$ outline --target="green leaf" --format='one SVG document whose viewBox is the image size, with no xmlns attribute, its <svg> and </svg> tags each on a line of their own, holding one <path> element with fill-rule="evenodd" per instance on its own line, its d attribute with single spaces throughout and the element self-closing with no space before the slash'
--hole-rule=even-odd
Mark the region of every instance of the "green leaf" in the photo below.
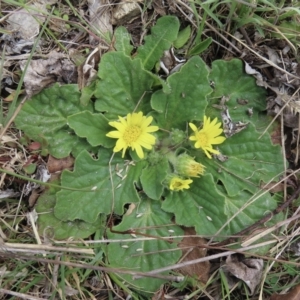
<svg viewBox="0 0 300 300">
<path fill-rule="evenodd" d="M 69 125 L 75 132 L 79 137 L 87 138 L 87 141 L 93 146 L 98 146 L 102 145 L 109 148 L 114 147 L 115 141 L 110 138 L 106 137 L 107 133 L 113 129 L 109 126 L 108 121 L 103 114 L 93 114 L 89 111 L 85 111 L 68 117 L 68 121 Z"/>
<path fill-rule="evenodd" d="M 93 81 L 92 83 L 87 86 L 85 86 L 81 89 L 81 93 L 80 102 L 82 106 L 85 106 L 89 104 L 93 95 L 94 95 L 95 91 L 96 81 Z"/>
<path fill-rule="evenodd" d="M 274 200 L 269 193 L 263 194 L 263 189 L 261 192 L 254 195 L 246 191 L 242 191 L 234 197 L 231 197 L 223 193 L 225 197 L 225 213 L 229 218 L 223 222 L 228 222 L 230 230 L 226 232 L 236 233 L 246 228 L 262 218 L 266 213 L 269 213 L 277 207 L 277 201 Z M 281 220 L 283 216 L 277 215 L 276 219 L 272 218 L 267 222 L 263 226 L 272 226 Z M 230 221 L 228 220 L 234 216 L 234 218 Z M 253 202 L 249 205 L 248 204 L 249 202 Z"/>
<path fill-rule="evenodd" d="M 161 113 L 156 115 L 159 126 L 167 130 L 174 128 L 182 129 L 186 129 L 186 123 L 195 120 L 202 120 L 204 115 L 204 111 L 207 105 L 206 97 L 212 90 L 210 87 L 208 80 L 208 71 L 206 66 L 202 59 L 198 57 L 193 57 L 183 66 L 179 72 L 175 73 L 168 77 L 167 81 L 171 88 L 171 92 L 168 94 L 161 90 L 154 93 L 151 100 L 151 104 L 154 109 Z"/>
<path fill-rule="evenodd" d="M 212 38 L 210 37 L 201 42 L 195 45 L 188 53 L 189 56 L 198 55 L 205 51 L 210 45 L 212 42 Z"/>
<path fill-rule="evenodd" d="M 124 116 L 133 111 L 138 106 L 137 111 L 141 111 L 145 114 L 150 111 L 149 98 L 147 91 L 151 90 L 152 85 L 155 81 L 154 77 L 151 73 L 144 70 L 140 60 L 133 60 L 121 52 L 110 52 L 103 55 L 99 68 L 98 76 L 102 79 L 98 84 L 95 94 L 97 98 L 95 105 L 96 110 L 103 112 L 108 112 L 116 116 Z"/>
<path fill-rule="evenodd" d="M 202 177 L 194 179 L 190 189 L 177 192 L 169 192 L 165 200 L 162 205 L 162 209 L 168 212 L 171 212 L 175 214 L 176 224 L 183 225 L 189 227 L 194 226 L 198 234 L 212 235 L 224 224 L 224 220 L 227 220 L 227 216 L 224 212 L 225 201 L 225 197 L 219 193 L 216 187 L 211 175 L 208 174 Z"/>
<path fill-rule="evenodd" d="M 37 204 L 35 208 L 39 216 L 37 223 L 40 236 L 47 236 L 59 240 L 67 239 L 71 237 L 76 238 L 85 238 L 89 236 L 93 233 L 100 228 L 104 229 L 106 218 L 104 215 L 100 215 L 95 222 L 91 223 L 87 223 L 79 220 L 64 222 L 55 217 L 53 211 L 56 201 L 56 195 L 57 189 L 51 188 L 45 191 L 39 198 Z"/>
<path fill-rule="evenodd" d="M 181 240 L 174 238 L 172 243 L 160 239 L 132 241 L 133 236 L 126 234 L 119 234 L 108 232 L 108 239 L 124 240 L 122 242 L 110 243 L 107 247 L 108 262 L 111 267 L 114 267 L 142 272 L 149 271 L 176 263 L 179 259 L 182 253 L 177 249 L 177 244 Z M 144 234 L 160 237 L 170 237 L 184 234 L 182 229 L 171 221 L 172 215 L 161 210 L 159 201 L 143 200 L 130 215 L 125 215 L 121 223 L 112 229 L 118 231 L 134 230 Z M 122 275 L 120 277 L 135 288 L 144 292 L 154 292 L 166 281 L 161 279 L 149 278 L 144 278 L 133 280 L 131 275 Z M 144 237 L 137 234 L 138 239 Z M 159 274 L 167 274 L 165 272 Z M 131 239 L 131 241 L 126 240 Z"/>
<path fill-rule="evenodd" d="M 228 156 L 228 160 L 222 162 L 216 159 L 209 159 L 203 156 L 201 149 L 191 153 L 197 157 L 196 161 L 199 161 L 207 167 L 207 171 L 214 175 L 215 182 L 222 181 L 227 192 L 230 196 L 234 196 L 242 190 L 247 190 L 253 193 L 259 190 L 262 184 L 274 179 L 276 182 L 284 169 L 284 164 L 280 147 L 272 144 L 270 137 L 266 134 L 260 138 L 260 134 L 255 129 L 253 125 L 250 123 L 246 129 L 225 140 L 225 142 L 218 147 L 222 154 Z"/>
<path fill-rule="evenodd" d="M 133 49 L 133 47 L 131 44 L 131 37 L 126 28 L 122 26 L 121 26 L 117 28 L 114 33 L 115 38 L 115 42 L 114 46 L 117 51 L 120 51 L 129 56 L 130 56 Z"/>
<path fill-rule="evenodd" d="M 76 153 L 84 149 L 91 149 L 91 147 L 86 140 L 77 137 L 67 124 L 67 118 L 71 115 L 86 110 L 93 111 L 91 104 L 84 107 L 80 105 L 80 94 L 77 85 L 68 85 L 60 86 L 56 84 L 51 87 L 32 97 L 32 99 L 26 102 L 16 118 L 15 123 L 18 128 L 24 131 L 27 136 L 35 141 L 40 142 L 43 146 L 46 142 L 50 154 L 57 158 L 62 158 L 68 156 L 71 152 Z"/>
<path fill-rule="evenodd" d="M 139 47 L 135 59 L 140 59 L 144 65 L 145 69 L 149 70 L 153 69 L 154 66 L 159 60 L 162 56 L 164 51 L 169 49 L 174 41 L 176 40 L 178 34 L 179 28 L 179 21 L 176 17 L 172 16 L 164 16 L 157 20 L 157 23 L 151 29 L 151 35 L 147 35 L 145 38 L 145 44 Z"/>
<path fill-rule="evenodd" d="M 166 211 L 175 213 L 176 224 L 187 226 L 195 226 L 196 232 L 201 235 L 214 235 L 218 233 L 217 239 L 220 240 L 224 239 L 224 236 L 229 236 L 234 234 L 251 225 L 262 218 L 264 214 L 276 208 L 277 202 L 268 193 L 259 198 L 248 206 L 245 205 L 251 199 L 252 193 L 242 191 L 234 196 L 230 196 L 220 191 L 226 191 L 220 186 L 217 187 L 210 173 L 203 176 L 203 177 L 195 179 L 191 186 L 191 188 L 183 192 L 170 192 L 163 203 L 162 208 Z M 237 211 L 238 213 L 234 218 L 230 219 Z"/>
<path fill-rule="evenodd" d="M 262 88 L 257 86 L 255 78 L 245 73 L 242 60 L 237 59 L 233 59 L 229 61 L 218 60 L 213 62 L 212 66 L 212 70 L 209 76 L 210 80 L 213 82 L 214 88 L 213 93 L 209 96 L 211 104 L 220 104 L 220 100 L 224 96 L 228 98 L 225 104 L 229 110 L 230 115 L 233 121 L 241 121 L 245 122 L 247 121 L 255 123 L 258 117 L 258 112 L 262 111 L 266 109 L 266 103 L 265 99 L 266 91 Z M 220 117 L 220 110 L 218 110 L 211 108 L 211 112 L 216 116 Z M 251 116 L 247 113 L 247 109 L 253 108 L 253 115 Z"/>
<path fill-rule="evenodd" d="M 148 197 L 154 199 L 154 200 L 158 200 L 160 199 L 163 192 L 164 187 L 163 187 L 162 183 L 166 176 L 167 171 L 169 167 L 169 165 L 168 161 L 166 157 L 162 157 L 162 159 L 155 164 L 147 166 L 143 170 L 140 179 L 142 184 L 143 190 L 147 195 Z"/>
<path fill-rule="evenodd" d="M 37 164 L 35 163 L 30 163 L 27 165 L 25 165 L 22 167 L 23 169 L 26 173 L 31 175 L 35 173 L 36 172 Z"/>
<path fill-rule="evenodd" d="M 125 203 L 139 202 L 139 198 L 134 184 L 137 180 L 141 172 L 142 163 L 134 166 L 134 162 L 125 161 L 121 159 L 119 154 L 116 154 L 111 162 L 111 171 L 109 165 L 112 154 L 108 149 L 101 149 L 97 160 L 93 159 L 87 151 L 84 151 L 77 156 L 73 172 L 66 170 L 62 173 L 61 185 L 75 189 L 73 191 L 67 190 L 62 190 L 57 193 L 57 202 L 54 211 L 56 217 L 63 221 L 79 219 L 91 223 L 95 222 L 100 213 L 108 214 L 112 212 L 122 215 Z M 114 190 L 111 184 L 111 176 L 113 182 Z"/>
<path fill-rule="evenodd" d="M 189 24 L 187 27 L 186 27 L 178 33 L 178 35 L 177 39 L 173 42 L 174 47 L 178 49 L 184 46 L 188 41 L 190 37 L 191 33 L 191 28 Z"/>
</svg>

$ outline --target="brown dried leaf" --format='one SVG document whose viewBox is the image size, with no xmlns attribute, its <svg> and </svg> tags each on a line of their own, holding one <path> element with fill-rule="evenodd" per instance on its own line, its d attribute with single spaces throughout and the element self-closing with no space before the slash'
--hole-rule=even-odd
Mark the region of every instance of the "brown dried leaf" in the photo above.
<svg viewBox="0 0 300 300">
<path fill-rule="evenodd" d="M 206 256 L 207 249 L 200 247 L 204 244 L 206 244 L 206 240 L 202 238 L 196 236 L 195 237 L 196 233 L 193 227 L 189 228 L 184 228 L 184 232 L 185 236 L 178 246 L 182 249 L 183 254 L 180 263 L 185 262 L 201 258 Z M 201 282 L 206 283 L 209 277 L 210 265 L 210 261 L 201 262 L 193 265 L 189 265 L 178 269 L 181 274 L 186 275 L 193 277 L 197 277 Z"/>
<path fill-rule="evenodd" d="M 278 182 L 273 182 L 269 183 L 266 183 L 268 184 L 262 183 L 261 182 L 260 188 L 266 190 L 270 191 L 272 193 L 282 192 L 285 188 L 285 184 L 283 183 L 279 183 L 278 185 Z"/>
<path fill-rule="evenodd" d="M 38 142 L 34 142 L 30 143 L 27 147 L 27 149 L 30 151 L 36 151 L 40 149 L 41 149 L 41 144 Z"/>
<path fill-rule="evenodd" d="M 77 83 L 77 69 L 75 65 L 71 62 L 65 54 L 60 53 L 53 51 L 48 54 L 48 59 L 42 59 L 32 60 L 29 65 L 25 74 L 24 81 L 26 92 L 29 97 L 39 92 L 43 89 L 56 82 L 65 83 Z M 24 60 L 20 62 L 20 66 L 23 72 L 27 62 L 28 61 Z"/>
<path fill-rule="evenodd" d="M 273 294 L 270 298 L 270 300 L 296 300 L 300 299 L 300 285 L 298 285 L 294 287 L 289 293 L 285 294 Z"/>
<path fill-rule="evenodd" d="M 228 279 L 228 283 L 232 281 L 232 276 L 238 280 L 242 280 L 249 287 L 251 296 L 254 292 L 254 291 L 258 284 L 260 284 L 262 275 L 263 265 L 263 259 L 244 259 L 240 260 L 238 255 L 231 255 L 226 259 L 226 263 L 224 266 L 224 272 Z"/>
<path fill-rule="evenodd" d="M 279 124 L 277 124 L 277 125 L 274 129 L 271 134 L 271 139 L 273 144 L 276 145 L 281 145 L 282 143 L 281 129 L 281 125 Z"/>
<path fill-rule="evenodd" d="M 47 167 L 50 173 L 54 173 L 63 171 L 64 169 L 68 169 L 72 167 L 74 163 L 74 158 L 70 156 L 61 159 L 57 159 L 49 155 L 48 161 L 47 163 Z"/>
<path fill-rule="evenodd" d="M 35 204 L 41 193 L 41 190 L 37 189 L 39 190 L 34 189 L 33 191 L 32 189 L 32 192 L 28 200 L 29 207 L 33 207 Z"/>
<path fill-rule="evenodd" d="M 124 0 L 119 3 L 114 10 L 113 15 L 113 24 L 116 24 L 121 25 L 126 23 L 132 21 L 132 19 L 141 14 L 141 9 L 138 3 L 142 3 L 144 1 L 140 0 L 134 0 L 130 1 L 126 0 Z"/>
<path fill-rule="evenodd" d="M 7 50 L 7 54 L 15 53 L 16 54 L 20 54 L 23 49 L 27 47 L 31 48 L 34 42 L 34 37 L 38 36 L 40 26 L 39 22 L 42 23 L 46 20 L 42 13 L 46 11 L 46 3 L 40 3 L 36 2 L 36 3 L 27 6 L 26 9 L 22 9 L 14 12 L 7 18 L 7 24 L 6 29 L 16 34 L 21 38 L 16 40 L 12 39 L 12 42 Z M 40 11 L 40 14 L 37 14 L 36 11 Z"/>
<path fill-rule="evenodd" d="M 110 9 L 111 5 L 109 0 L 100 0 L 96 1 L 92 0 L 88 0 L 89 12 L 90 20 L 90 24 L 97 32 L 97 36 L 104 37 L 108 36 L 108 34 L 112 34 L 111 14 Z M 95 35 L 90 35 L 90 45 L 94 45 L 98 43 L 98 39 L 95 38 Z"/>
</svg>

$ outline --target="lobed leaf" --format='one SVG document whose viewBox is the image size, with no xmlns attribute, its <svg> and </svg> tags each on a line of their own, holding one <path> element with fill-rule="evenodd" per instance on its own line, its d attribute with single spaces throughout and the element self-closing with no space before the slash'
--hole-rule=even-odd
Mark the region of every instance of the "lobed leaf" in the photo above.
<svg viewBox="0 0 300 300">
<path fill-rule="evenodd" d="M 145 38 L 145 44 L 139 47 L 135 59 L 140 59 L 145 69 L 149 70 L 153 69 L 154 66 L 159 60 L 162 56 L 164 51 L 170 49 L 172 44 L 177 38 L 178 33 L 179 29 L 179 21 L 177 17 L 171 16 L 165 16 L 158 19 L 156 24 L 151 28 L 151 35 L 147 35 Z"/>
<path fill-rule="evenodd" d="M 250 76 L 244 71 L 243 62 L 239 59 L 233 59 L 229 61 L 217 60 L 212 63 L 212 69 L 209 75 L 209 79 L 211 80 L 214 87 L 213 93 L 211 93 L 209 97 L 211 105 L 219 105 L 222 97 L 226 97 L 228 99 L 224 104 L 228 109 L 231 117 L 233 121 L 251 122 L 255 123 L 257 120 L 259 112 L 265 110 L 266 106 L 266 91 L 257 85 L 254 77 Z M 211 109 L 210 111 L 212 115 L 220 117 L 220 109 Z M 253 113 L 252 115 L 247 113 L 247 109 L 252 109 Z"/>
<path fill-rule="evenodd" d="M 179 259 L 182 251 L 178 250 L 177 245 L 181 239 L 171 237 L 184 234 L 182 229 L 171 221 L 172 215 L 161 210 L 159 202 L 143 199 L 139 205 L 128 215 L 124 215 L 121 223 L 112 229 L 118 231 L 136 230 L 140 233 L 157 237 L 159 239 L 147 240 L 142 240 L 132 241 L 133 236 L 126 234 L 121 234 L 110 232 L 107 233 L 109 239 L 123 240 L 122 242 L 114 243 L 110 243 L 107 247 L 107 251 L 109 266 L 113 267 L 122 268 L 139 272 L 145 272 L 153 270 L 176 263 Z M 147 292 L 155 292 L 167 280 L 151 278 L 143 278 L 134 280 L 131 275 L 119 274 L 120 277 L 135 288 Z M 162 240 L 161 237 L 172 238 L 172 242 Z M 142 238 L 143 236 L 137 233 L 136 236 Z M 165 272 L 160 274 L 167 274 Z"/>
<path fill-rule="evenodd" d="M 177 192 L 169 192 L 166 196 L 165 200 L 162 205 L 163 210 L 174 213 L 175 215 L 176 224 L 183 225 L 187 227 L 193 227 L 194 225 L 198 234 L 213 235 L 224 223 L 228 219 L 224 211 L 225 201 L 225 197 L 218 191 L 211 175 L 209 174 L 202 177 L 194 179 L 190 189 Z"/>
<path fill-rule="evenodd" d="M 156 163 L 155 164 L 146 166 L 143 170 L 140 178 L 143 189 L 143 190 L 149 198 L 156 200 L 158 200 L 161 198 L 164 188 L 163 184 L 162 183 L 166 176 L 167 170 L 168 172 L 169 165 L 168 161 L 166 157 L 163 157 L 161 160 Z"/>
<path fill-rule="evenodd" d="M 136 109 L 145 113 L 150 112 L 149 97 L 147 93 L 151 88 L 155 80 L 154 76 L 149 72 L 143 69 L 142 65 L 140 60 L 133 60 L 121 52 L 110 52 L 103 55 L 100 65 L 98 74 L 101 79 L 98 83 L 95 93 L 97 99 L 95 103 L 95 110 L 102 112 L 107 112 L 116 117 L 119 116 L 125 116 Z"/>
<path fill-rule="evenodd" d="M 217 159 L 212 159 L 204 158 L 199 151 L 194 151 L 193 153 L 201 163 L 207 167 L 207 171 L 211 173 L 214 177 L 215 182 L 221 181 L 224 185 L 225 189 L 229 196 L 233 196 L 237 194 L 242 190 L 246 190 L 250 192 L 255 193 L 259 190 L 264 183 L 268 183 L 270 181 L 276 181 L 281 176 L 284 169 L 284 163 L 280 147 L 273 145 L 269 136 L 264 134 L 260 139 L 260 135 L 252 124 L 249 124 L 247 128 L 241 132 L 236 134 L 225 140 L 225 142 L 218 147 L 223 155 L 228 156 L 228 160 L 222 162 Z"/>
<path fill-rule="evenodd" d="M 119 154 L 115 155 L 109 167 L 109 163 L 112 155 L 111 151 L 105 149 L 101 149 L 97 160 L 93 159 L 87 151 L 84 151 L 77 156 L 73 173 L 67 170 L 63 171 L 61 180 L 62 186 L 66 186 L 74 189 L 73 191 L 67 190 L 62 190 L 57 193 L 57 202 L 54 209 L 55 216 L 59 219 L 63 221 L 80 219 L 86 222 L 93 223 L 101 213 L 106 214 L 113 212 L 119 214 L 123 214 L 125 204 L 131 202 L 139 203 L 139 197 L 134 184 L 137 181 L 140 174 L 142 165 L 138 164 L 134 166 L 130 161 L 125 161 L 120 158 Z M 111 183 L 111 178 L 113 183 L 113 189 Z"/>
<path fill-rule="evenodd" d="M 101 228 L 104 230 L 105 223 L 106 219 L 104 215 L 100 215 L 93 223 L 88 223 L 80 220 L 68 221 L 63 221 L 55 217 L 53 211 L 56 201 L 56 195 L 57 189 L 51 188 L 45 191 L 39 198 L 36 206 L 35 207 L 37 214 L 38 212 L 39 217 L 37 221 L 38 229 L 40 236 L 44 236 L 46 235 L 57 240 L 67 239 L 71 237 L 76 238 L 85 238 L 92 234 L 97 230 Z"/>
<path fill-rule="evenodd" d="M 115 42 L 114 46 L 116 50 L 122 52 L 127 55 L 130 56 L 133 49 L 133 47 L 131 44 L 131 37 L 126 28 L 122 26 L 121 26 L 117 28 L 116 29 L 114 33 L 115 41 Z"/>
<path fill-rule="evenodd" d="M 251 225 L 262 218 L 265 213 L 269 212 L 277 207 L 277 202 L 268 194 L 264 194 L 263 197 L 257 197 L 255 201 L 248 206 L 246 204 L 251 198 L 253 194 L 245 191 L 241 191 L 234 196 L 229 196 L 221 186 L 216 185 L 210 173 L 200 178 L 195 179 L 190 189 L 180 192 L 170 192 L 163 203 L 162 207 L 165 211 L 175 213 L 176 224 L 187 226 L 195 226 L 196 232 L 201 235 L 214 235 L 217 233 L 216 239 L 221 240 L 226 236 L 234 234 Z M 277 222 L 271 221 L 271 225 Z M 236 213 L 235 217 L 230 219 Z"/>
<path fill-rule="evenodd" d="M 99 146 L 101 145 L 105 147 L 111 148 L 116 142 L 110 138 L 106 137 L 107 133 L 113 129 L 109 126 L 108 121 L 103 114 L 93 114 L 89 111 L 85 111 L 68 117 L 68 123 L 70 127 L 74 130 L 76 134 L 80 137 L 86 138 L 89 143 L 93 146 Z"/>
<path fill-rule="evenodd" d="M 84 149 L 90 150 L 92 148 L 86 140 L 82 139 L 75 135 L 68 125 L 67 117 L 85 110 L 93 111 L 92 105 L 82 106 L 80 104 L 80 93 L 77 85 L 68 85 L 60 86 L 56 84 L 51 87 L 32 97 L 32 99 L 26 102 L 16 118 L 15 123 L 18 128 L 22 129 L 27 136 L 35 141 L 39 142 L 43 145 L 46 144 L 50 154 L 57 158 L 62 158 L 67 156 L 72 152 L 76 157 L 76 154 Z"/>
<path fill-rule="evenodd" d="M 211 92 L 212 90 L 209 84 L 208 77 L 208 70 L 202 59 L 198 57 L 193 57 L 182 67 L 180 71 L 173 74 L 167 78 L 167 82 L 170 87 L 171 91 L 170 93 L 166 93 L 162 90 L 158 90 L 152 95 L 151 104 L 154 109 L 160 113 L 156 114 L 158 125 L 167 130 L 174 128 L 182 129 L 185 130 L 188 122 L 195 120 L 203 120 L 205 109 L 207 105 L 207 97 Z"/>
</svg>

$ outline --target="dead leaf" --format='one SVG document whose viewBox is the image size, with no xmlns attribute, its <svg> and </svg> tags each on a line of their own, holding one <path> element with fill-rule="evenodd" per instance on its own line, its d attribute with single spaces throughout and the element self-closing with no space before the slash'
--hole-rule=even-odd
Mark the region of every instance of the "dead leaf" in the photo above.
<svg viewBox="0 0 300 300">
<path fill-rule="evenodd" d="M 42 23 L 46 20 L 42 13 L 38 14 L 36 11 L 45 12 L 46 4 L 42 3 L 35 2 L 35 3 L 26 7 L 26 9 L 22 9 L 11 14 L 7 19 L 8 25 L 6 29 L 11 31 L 20 33 L 24 40 L 31 40 L 38 35 L 40 25 L 37 19 Z"/>
<path fill-rule="evenodd" d="M 63 171 L 64 169 L 68 169 L 72 167 L 74 163 L 74 158 L 70 156 L 61 159 L 57 159 L 49 155 L 48 161 L 47 163 L 47 167 L 50 173 L 54 173 Z"/>
<path fill-rule="evenodd" d="M 27 147 L 29 151 L 36 151 L 40 149 L 41 149 L 41 144 L 38 142 L 33 142 L 31 143 L 30 143 Z"/>
<path fill-rule="evenodd" d="M 27 95 L 31 96 L 39 92 L 43 89 L 56 82 L 61 83 L 77 83 L 77 68 L 69 59 L 65 54 L 59 53 L 55 51 L 49 52 L 48 59 L 42 59 L 32 60 L 29 65 L 25 74 L 24 83 Z M 20 61 L 20 66 L 23 72 L 26 65 L 27 60 Z"/>
<path fill-rule="evenodd" d="M 273 294 L 270 298 L 269 300 L 296 300 L 300 299 L 300 285 L 298 285 L 294 287 L 289 293 L 285 294 Z"/>
<path fill-rule="evenodd" d="M 31 207 L 32 208 L 35 204 L 41 193 L 41 190 L 39 189 L 33 189 L 29 197 L 28 202 L 29 207 Z"/>
<path fill-rule="evenodd" d="M 272 182 L 266 184 L 262 182 L 260 185 L 260 188 L 266 190 L 270 191 L 272 193 L 282 192 L 285 188 L 285 184 L 284 183 Z"/>
<path fill-rule="evenodd" d="M 51 178 L 51 176 L 45 164 L 42 161 L 42 163 L 38 165 L 35 174 L 31 177 L 39 181 L 46 182 Z M 39 183 L 35 182 L 28 182 L 23 192 L 24 192 L 25 195 L 29 195 L 32 192 L 37 189 L 42 189 L 45 187 L 40 185 Z M 35 195 L 34 197 L 33 201 L 35 199 Z"/>
<path fill-rule="evenodd" d="M 251 259 L 253 258 L 246 259 L 242 258 L 241 260 L 239 255 L 231 255 L 226 258 L 226 263 L 223 267 L 224 271 L 229 283 L 232 282 L 232 278 L 236 282 L 240 280 L 244 281 L 247 286 L 248 286 L 250 291 L 250 295 L 254 294 L 254 290 L 261 281 L 263 265 L 263 259 Z"/>
<path fill-rule="evenodd" d="M 34 43 L 35 39 L 38 35 L 40 30 L 40 24 L 43 24 L 45 20 L 45 17 L 48 13 L 46 7 L 50 4 L 54 4 L 58 0 L 42 0 L 38 1 L 34 1 L 34 3 L 26 6 L 26 8 L 14 11 L 7 19 L 7 25 L 4 29 L 12 34 L 2 34 L 1 39 L 6 45 L 6 55 L 13 54 L 29 53 L 31 50 Z"/>
<path fill-rule="evenodd" d="M 141 14 L 141 9 L 138 3 L 142 3 L 144 1 L 140 0 L 134 0 L 132 1 L 124 0 L 118 5 L 117 5 L 113 13 L 113 24 L 116 25 L 116 24 L 120 25 L 131 21 L 132 19 Z"/>
<path fill-rule="evenodd" d="M 20 193 L 15 191 L 12 189 L 8 189 L 6 190 L 0 190 L 0 199 L 11 198 L 17 197 L 21 194 Z"/>
<path fill-rule="evenodd" d="M 166 9 L 167 11 L 167 6 L 161 1 L 155 1 L 155 0 L 150 3 L 149 4 L 149 8 L 153 8 L 156 13 L 161 16 L 163 16 L 167 14 Z"/>
<path fill-rule="evenodd" d="M 291 255 L 298 256 L 299 258 L 300 254 L 300 242 L 298 240 L 294 240 L 296 241 L 293 241 L 289 248 L 289 251 L 293 254 Z"/>
<path fill-rule="evenodd" d="M 201 245 L 206 244 L 206 240 L 202 238 L 195 236 L 196 234 L 195 229 L 191 227 L 189 228 L 184 228 L 184 234 L 185 236 L 178 246 L 182 249 L 182 257 L 180 261 L 181 263 L 201 258 L 206 256 L 207 250 L 206 248 L 202 248 Z M 201 282 L 206 283 L 209 277 L 210 265 L 210 261 L 201 262 L 193 265 L 189 265 L 178 269 L 182 275 L 187 275 L 193 277 L 197 277 Z"/>
<path fill-rule="evenodd" d="M 111 22 L 110 1 L 108 0 L 102 0 L 96 1 L 92 0 L 88 0 L 89 11 L 90 21 L 90 26 L 91 26 L 98 32 L 97 36 L 101 37 L 104 41 L 106 39 L 102 38 L 112 34 L 113 31 Z M 90 35 L 90 44 L 93 45 L 98 44 L 98 39 L 96 39 L 94 35 Z"/>
</svg>

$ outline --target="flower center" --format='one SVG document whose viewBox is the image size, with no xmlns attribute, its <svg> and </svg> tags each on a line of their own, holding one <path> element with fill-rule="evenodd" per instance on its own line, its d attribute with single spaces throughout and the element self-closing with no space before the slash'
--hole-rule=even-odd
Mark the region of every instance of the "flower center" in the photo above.
<svg viewBox="0 0 300 300">
<path fill-rule="evenodd" d="M 177 190 L 182 188 L 183 184 L 179 181 L 178 181 L 174 183 L 174 189 Z"/>
<path fill-rule="evenodd" d="M 126 128 L 124 133 L 123 138 L 124 140 L 127 145 L 131 145 L 132 143 L 137 141 L 140 136 L 142 132 L 141 128 L 138 126 L 134 125 Z"/>
<path fill-rule="evenodd" d="M 209 145 L 208 144 L 208 137 L 206 133 L 200 132 L 197 135 L 197 141 L 203 146 Z"/>
</svg>

